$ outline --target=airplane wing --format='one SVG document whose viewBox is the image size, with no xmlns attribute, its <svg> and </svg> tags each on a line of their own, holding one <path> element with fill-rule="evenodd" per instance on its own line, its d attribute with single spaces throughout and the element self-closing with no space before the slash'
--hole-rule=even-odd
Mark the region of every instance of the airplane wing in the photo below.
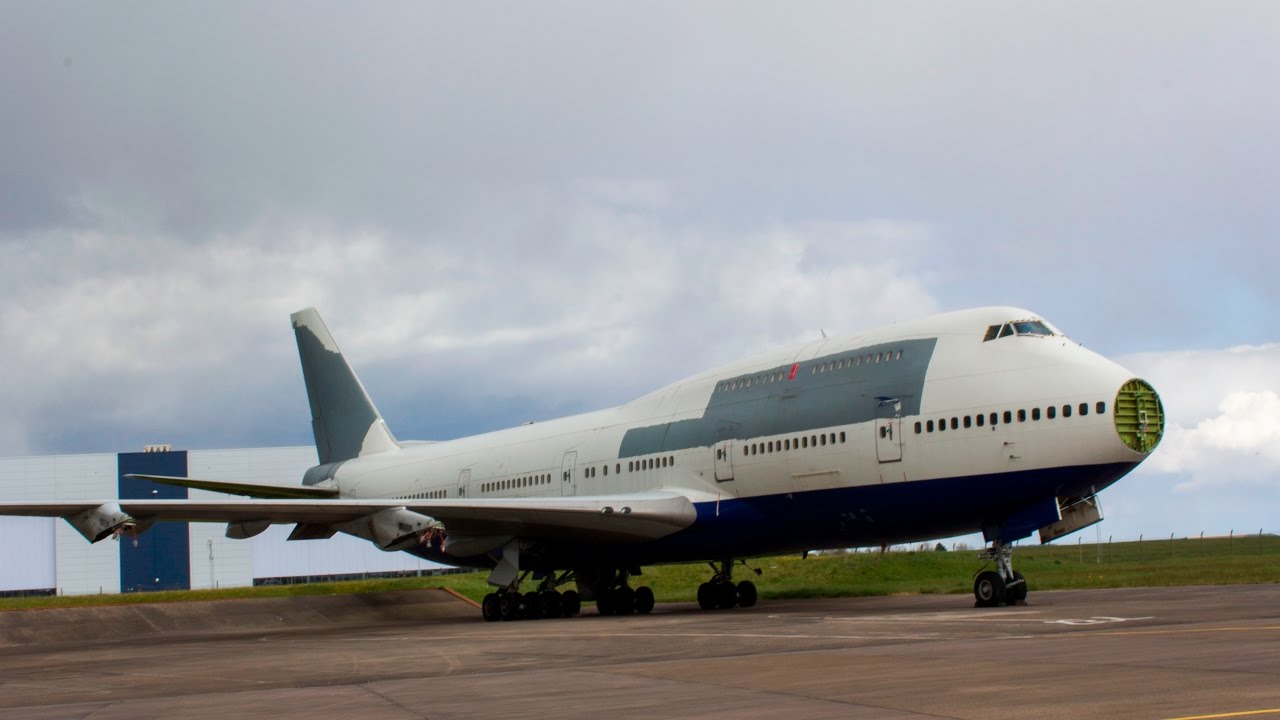
<svg viewBox="0 0 1280 720">
<path fill-rule="evenodd" d="M 590 497 L 416 500 L 412 499 L 355 499 L 114 500 L 35 502 L 0 502 L 0 515 L 64 517 L 91 541 L 100 540 L 122 525 L 133 524 L 143 530 L 156 521 L 219 522 L 265 527 L 269 524 L 298 523 L 297 538 L 331 536 L 338 527 L 323 534 L 323 527 L 355 523 L 384 511 L 407 510 L 437 520 L 450 537 L 517 537 L 528 540 L 599 542 L 636 542 L 662 537 L 692 525 L 696 515 L 692 502 L 683 495 L 666 491 L 630 494 Z M 298 535 L 304 527 L 321 529 L 320 534 Z"/>
</svg>

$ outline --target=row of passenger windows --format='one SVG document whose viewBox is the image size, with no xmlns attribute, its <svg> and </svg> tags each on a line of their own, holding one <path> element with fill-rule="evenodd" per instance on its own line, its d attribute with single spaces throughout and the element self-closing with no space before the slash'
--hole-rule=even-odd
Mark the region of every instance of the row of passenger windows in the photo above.
<svg viewBox="0 0 1280 720">
<path fill-rule="evenodd" d="M 813 448 L 845 443 L 847 439 L 846 433 L 842 431 L 838 433 L 828 433 L 752 443 L 743 446 L 743 456 L 749 456 Z"/>
<path fill-rule="evenodd" d="M 811 374 L 815 374 L 828 372 L 866 365 L 885 363 L 903 359 L 903 350 L 898 350 L 874 353 L 820 363 L 811 368 Z"/>
<path fill-rule="evenodd" d="M 856 367 L 884 363 L 901 360 L 903 356 L 903 350 L 896 350 L 865 354 L 816 364 L 811 369 L 811 374 L 816 374 Z M 730 391 L 748 388 L 755 385 L 774 383 L 782 380 L 784 374 L 782 370 L 759 374 L 752 377 L 718 383 L 717 391 Z"/>
<path fill-rule="evenodd" d="M 447 497 L 447 489 L 439 489 L 401 496 L 397 499 L 442 499 Z"/>
<path fill-rule="evenodd" d="M 628 461 L 628 472 L 648 470 L 672 467 L 676 464 L 674 456 L 661 456 L 632 461 Z"/>
<path fill-rule="evenodd" d="M 497 481 L 482 483 L 481 488 L 481 492 L 497 492 L 514 489 L 522 489 L 551 484 L 551 474 L 540 474 Z"/>
<path fill-rule="evenodd" d="M 944 418 L 937 420 L 917 421 L 914 425 L 915 434 L 938 432 L 945 432 L 949 428 L 953 430 L 962 428 L 983 427 L 988 423 L 995 427 L 1002 420 L 1004 424 L 1012 424 L 1016 418 L 1017 423 L 1042 420 L 1042 409 L 1037 407 L 1030 410 L 1020 409 L 1014 411 L 992 412 L 988 415 L 980 414 L 969 416 Z M 1057 419 L 1059 410 L 1057 406 L 1049 406 L 1043 410 L 1043 417 L 1049 420 Z M 1074 409 L 1081 416 L 1088 416 L 1090 409 L 1089 403 L 1080 403 Z M 1068 419 L 1073 415 L 1073 406 L 1065 403 L 1061 408 L 1061 416 Z M 1094 413 L 1101 415 L 1106 413 L 1106 402 L 1099 401 L 1094 404 Z"/>
</svg>

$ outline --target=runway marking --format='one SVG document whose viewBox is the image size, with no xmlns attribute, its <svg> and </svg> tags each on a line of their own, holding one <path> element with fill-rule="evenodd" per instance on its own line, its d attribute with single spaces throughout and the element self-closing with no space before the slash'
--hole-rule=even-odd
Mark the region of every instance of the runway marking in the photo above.
<svg viewBox="0 0 1280 720">
<path fill-rule="evenodd" d="M 1245 711 L 1232 712 L 1181 717 L 1168 719 L 1171 720 L 1210 720 L 1220 718 L 1228 718 L 1263 715 L 1270 714 L 1280 714 L 1280 707 L 1273 709 L 1268 709 Z"/>
<path fill-rule="evenodd" d="M 1048 621 L 1042 621 L 1046 624 L 1058 624 L 1072 626 L 1082 626 L 1115 623 L 1120 623 L 1133 620 L 1150 620 L 1156 618 L 1152 616 L 1134 617 L 1130 618 L 1106 616 L 1094 616 L 1086 619 L 1063 619 Z"/>
<path fill-rule="evenodd" d="M 1263 626 L 1259 627 L 1224 627 L 1202 628 L 1191 628 L 1160 630 L 1159 629 L 1102 631 L 1066 634 L 1048 634 L 1040 637 L 1072 637 L 1095 636 L 1118 636 L 1191 634 L 1221 632 L 1241 632 L 1280 631 L 1280 626 Z"/>
</svg>

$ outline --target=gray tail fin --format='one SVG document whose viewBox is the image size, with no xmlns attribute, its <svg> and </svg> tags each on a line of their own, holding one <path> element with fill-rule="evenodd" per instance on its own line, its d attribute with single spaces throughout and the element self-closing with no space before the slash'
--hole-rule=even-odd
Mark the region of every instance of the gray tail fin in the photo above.
<svg viewBox="0 0 1280 720">
<path fill-rule="evenodd" d="M 315 309 L 308 308 L 291 314 L 312 415 L 312 424 L 320 465 L 396 449 L 400 446 L 343 355 Z"/>
</svg>

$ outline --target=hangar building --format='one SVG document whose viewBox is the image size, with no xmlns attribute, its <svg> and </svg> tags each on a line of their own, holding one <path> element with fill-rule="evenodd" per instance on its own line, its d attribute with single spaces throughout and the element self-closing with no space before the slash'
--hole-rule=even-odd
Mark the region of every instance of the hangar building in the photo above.
<svg viewBox="0 0 1280 720">
<path fill-rule="evenodd" d="M 444 567 L 401 552 L 383 552 L 367 541 L 341 534 L 327 540 L 285 541 L 293 526 L 276 525 L 248 541 L 225 538 L 225 524 L 161 522 L 134 538 L 127 535 L 90 544 L 62 518 L 0 517 L 0 595 L 29 594 L 86 594 L 210 588 L 398 574 L 428 574 Z M 124 478 L 130 472 L 271 484 L 299 483 L 305 470 L 317 462 L 313 446 L 175 452 L 166 446 L 153 446 L 142 452 L 0 458 L 0 501 L 109 500 L 119 498 L 228 498 L 223 494 Z"/>
</svg>

